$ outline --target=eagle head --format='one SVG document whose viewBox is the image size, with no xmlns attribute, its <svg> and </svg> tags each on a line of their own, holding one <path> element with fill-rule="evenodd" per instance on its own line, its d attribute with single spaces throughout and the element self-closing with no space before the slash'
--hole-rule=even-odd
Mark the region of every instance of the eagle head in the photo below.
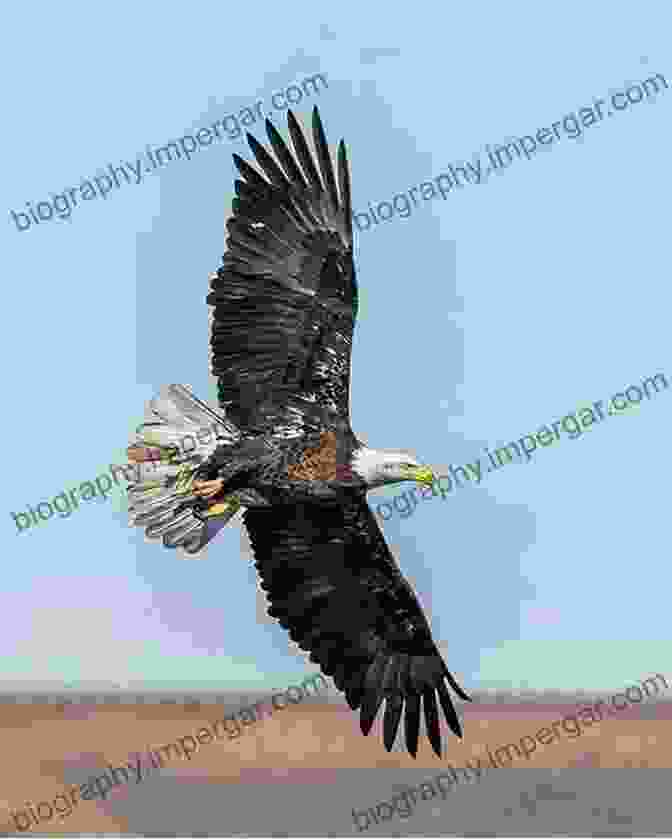
<svg viewBox="0 0 672 839">
<path fill-rule="evenodd" d="M 413 456 L 406 452 L 377 450 L 364 446 L 353 453 L 351 469 L 364 480 L 368 488 L 374 488 L 409 481 L 431 486 L 437 477 L 432 469 L 419 463 Z"/>
</svg>

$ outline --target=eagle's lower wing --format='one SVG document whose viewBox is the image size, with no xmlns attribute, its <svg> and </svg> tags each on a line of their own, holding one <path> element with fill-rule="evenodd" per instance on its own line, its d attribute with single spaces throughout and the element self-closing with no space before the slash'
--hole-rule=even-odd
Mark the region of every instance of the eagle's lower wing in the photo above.
<svg viewBox="0 0 672 839">
<path fill-rule="evenodd" d="M 246 434 L 281 433 L 282 419 L 310 405 L 326 408 L 349 422 L 349 391 L 351 344 L 357 308 L 357 292 L 352 252 L 352 214 L 348 165 L 343 141 L 339 142 L 336 179 L 317 107 L 313 112 L 313 135 L 317 160 L 316 164 L 294 115 L 288 111 L 288 126 L 296 158 L 268 119 L 266 130 L 278 162 L 248 133 L 248 142 L 266 178 L 236 154 L 233 159 L 244 180 L 235 180 L 236 193 L 222 267 L 211 278 L 211 291 L 206 301 L 215 308 L 211 327 L 212 371 L 218 379 L 219 399 L 229 418 Z"/>
<path fill-rule="evenodd" d="M 417 752 L 422 701 L 428 737 L 437 756 L 442 756 L 437 694 L 451 731 L 461 737 L 461 727 L 445 682 L 463 699 L 469 700 L 447 669 L 431 637 L 430 628 L 411 587 L 402 576 L 364 497 L 354 495 L 343 508 L 303 504 L 259 510 L 248 509 L 244 515 L 261 581 L 270 603 L 268 614 L 277 619 L 295 640 L 345 694 L 351 709 L 361 708 L 360 723 L 363 734 L 368 734 L 383 700 L 387 700 L 384 717 L 384 744 L 390 751 L 405 707 L 405 744 L 414 758 Z"/>
</svg>

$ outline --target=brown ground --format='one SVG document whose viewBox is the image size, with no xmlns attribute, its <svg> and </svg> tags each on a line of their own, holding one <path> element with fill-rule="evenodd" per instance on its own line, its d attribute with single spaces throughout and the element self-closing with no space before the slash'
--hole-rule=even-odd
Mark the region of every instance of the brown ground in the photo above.
<svg viewBox="0 0 672 839">
<path fill-rule="evenodd" d="M 53 801 L 55 796 L 84 781 L 94 772 L 102 773 L 107 763 L 117 766 L 131 759 L 128 754 L 177 740 L 222 716 L 221 709 L 212 705 L 148 704 L 128 705 L 74 705 L 1 704 L 3 759 L 0 771 L 0 833 L 17 831 L 8 809 L 22 809 L 27 802 Z M 173 758 L 166 766 L 199 776 L 199 782 L 221 784 L 284 782 L 299 783 L 308 778 L 315 783 L 331 783 L 333 770 L 351 767 L 419 766 L 433 774 L 442 768 L 428 746 L 421 744 L 416 763 L 405 753 L 386 753 L 381 742 L 379 720 L 368 739 L 359 734 L 356 717 L 345 705 L 308 703 L 280 710 L 245 730 L 240 738 L 202 745 L 189 762 Z M 649 703 L 647 710 L 631 709 L 584 732 L 582 736 L 540 747 L 527 763 L 517 760 L 516 765 L 559 768 L 574 766 L 621 767 L 672 767 L 670 705 Z M 479 705 L 461 707 L 466 735 L 464 741 L 450 740 L 450 762 L 457 767 L 498 747 L 532 734 L 576 709 L 576 705 Z M 84 801 L 60 824 L 54 819 L 40 827 L 62 833 L 122 833 L 129 830 L 123 819 L 111 816 L 96 801 Z M 123 796 L 123 788 L 118 788 L 107 800 Z M 73 779 L 73 765 L 82 767 Z"/>
</svg>

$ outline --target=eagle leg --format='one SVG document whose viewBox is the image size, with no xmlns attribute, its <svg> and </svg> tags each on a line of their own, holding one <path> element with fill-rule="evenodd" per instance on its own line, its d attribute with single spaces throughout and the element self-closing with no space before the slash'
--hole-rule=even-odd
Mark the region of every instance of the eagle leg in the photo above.
<svg viewBox="0 0 672 839">
<path fill-rule="evenodd" d="M 241 502 L 233 495 L 228 496 L 224 496 L 221 500 L 216 503 L 211 505 L 197 515 L 204 519 L 224 515 L 231 517 L 241 508 Z"/>
</svg>

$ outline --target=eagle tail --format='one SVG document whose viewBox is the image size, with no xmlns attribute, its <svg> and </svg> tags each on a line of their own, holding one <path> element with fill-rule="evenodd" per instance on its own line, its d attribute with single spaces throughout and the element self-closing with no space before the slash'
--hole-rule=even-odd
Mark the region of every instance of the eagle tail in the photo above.
<svg viewBox="0 0 672 839">
<path fill-rule="evenodd" d="M 165 547 L 181 549 L 189 558 L 198 555 L 240 509 L 242 499 L 235 493 L 226 497 L 206 500 L 193 493 L 192 484 L 199 468 L 220 446 L 235 445 L 241 433 L 220 410 L 216 411 L 197 398 L 186 385 L 171 384 L 164 387 L 147 405 L 153 418 L 142 423 L 136 430 L 136 436 L 127 449 L 129 464 L 135 474 L 127 489 L 130 525 L 143 527 L 148 540 L 161 539 Z"/>
</svg>

